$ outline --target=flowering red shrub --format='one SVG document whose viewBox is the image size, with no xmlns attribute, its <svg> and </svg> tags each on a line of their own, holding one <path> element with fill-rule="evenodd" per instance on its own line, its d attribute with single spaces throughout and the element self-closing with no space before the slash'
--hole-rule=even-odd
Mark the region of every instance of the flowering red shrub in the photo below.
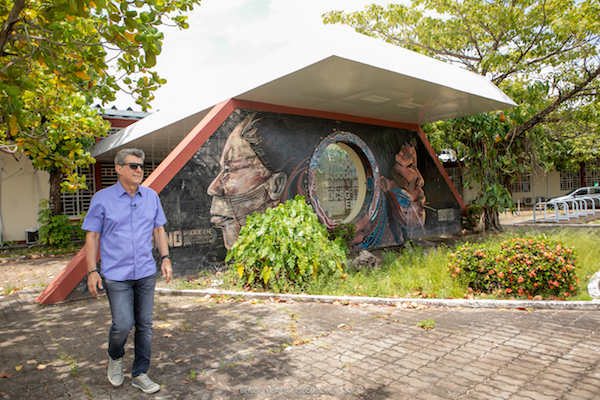
<svg viewBox="0 0 600 400">
<path fill-rule="evenodd" d="M 448 270 L 452 277 L 465 280 L 474 291 L 489 293 L 500 291 L 515 296 L 531 298 L 537 295 L 567 298 L 576 294 L 578 280 L 576 276 L 576 260 L 573 250 L 546 238 L 514 238 L 503 242 L 499 251 L 490 250 L 481 245 L 477 246 L 468 244 L 462 247 L 455 253 L 450 255 Z"/>
</svg>

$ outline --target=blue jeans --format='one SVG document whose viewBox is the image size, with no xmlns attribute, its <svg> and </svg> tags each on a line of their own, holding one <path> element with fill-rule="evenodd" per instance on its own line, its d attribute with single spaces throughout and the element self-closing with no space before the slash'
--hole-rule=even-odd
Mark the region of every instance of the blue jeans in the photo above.
<svg viewBox="0 0 600 400">
<path fill-rule="evenodd" d="M 110 305 L 112 317 L 112 324 L 109 334 L 109 344 L 108 351 L 111 358 L 116 359 L 123 357 L 125 344 L 131 328 L 135 325 L 135 335 L 134 339 L 135 355 L 132 370 L 132 377 L 136 377 L 140 374 L 148 372 L 151 356 L 151 345 L 153 336 L 152 329 L 152 321 L 154 292 L 156 281 L 155 274 L 138 280 L 114 281 L 104 278 L 106 290 Z"/>
</svg>

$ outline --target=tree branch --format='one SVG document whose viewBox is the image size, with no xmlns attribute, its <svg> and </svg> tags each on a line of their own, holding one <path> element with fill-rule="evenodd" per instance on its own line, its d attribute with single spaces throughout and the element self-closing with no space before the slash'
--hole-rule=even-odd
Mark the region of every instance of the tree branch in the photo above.
<svg viewBox="0 0 600 400">
<path fill-rule="evenodd" d="M 527 121 L 519 126 L 515 129 L 514 136 L 517 136 L 532 128 L 543 121 L 545 117 L 554 111 L 563 103 L 569 100 L 585 89 L 587 85 L 600 75 L 600 66 L 594 71 L 586 76 L 587 77 L 570 91 L 566 93 L 562 93 L 554 102 L 544 109 L 540 111 Z"/>
<path fill-rule="evenodd" d="M 4 49 L 9 40 L 10 32 L 12 31 L 13 25 L 19 21 L 19 16 L 22 11 L 25 7 L 25 0 L 13 0 L 13 6 L 6 21 L 4 21 L 0 30 L 0 57 L 6 54 Z"/>
</svg>

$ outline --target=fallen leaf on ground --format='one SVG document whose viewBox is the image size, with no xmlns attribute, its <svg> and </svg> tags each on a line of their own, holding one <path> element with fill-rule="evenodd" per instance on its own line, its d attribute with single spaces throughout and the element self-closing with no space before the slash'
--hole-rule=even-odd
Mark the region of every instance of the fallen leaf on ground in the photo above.
<svg viewBox="0 0 600 400">
<path fill-rule="evenodd" d="M 23 365 L 18 365 L 20 366 L 16 366 L 14 367 L 16 371 L 20 371 L 23 367 Z"/>
<path fill-rule="evenodd" d="M 170 326 L 172 324 L 161 324 L 156 326 L 159 328 L 165 328 Z"/>
<path fill-rule="evenodd" d="M 169 338 L 173 335 L 171 334 L 163 334 L 163 337 L 165 337 Z"/>
<path fill-rule="evenodd" d="M 176 360 L 173 362 L 177 363 L 181 362 L 181 359 L 177 359 L 179 360 Z"/>
<path fill-rule="evenodd" d="M 33 360 L 27 360 L 26 363 L 30 365 L 37 364 L 37 362 L 34 358 Z"/>
<path fill-rule="evenodd" d="M 13 376 L 13 374 L 8 373 L 4 372 L 0 372 L 0 379 L 3 378 L 9 378 Z"/>
<path fill-rule="evenodd" d="M 41 364 L 37 366 L 37 368 L 38 370 L 42 370 L 46 368 L 47 366 L 43 364 Z"/>
</svg>

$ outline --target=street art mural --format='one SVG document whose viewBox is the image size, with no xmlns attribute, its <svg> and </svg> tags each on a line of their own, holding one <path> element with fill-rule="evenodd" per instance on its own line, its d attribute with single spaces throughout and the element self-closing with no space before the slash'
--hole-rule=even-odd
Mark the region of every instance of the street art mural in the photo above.
<svg viewBox="0 0 600 400">
<path fill-rule="evenodd" d="M 351 247 L 355 250 L 403 244 L 408 239 L 458 232 L 460 228 L 461 208 L 419 135 L 417 131 L 310 117 L 236 109 L 159 194 L 169 221 L 166 226 L 175 274 L 181 275 L 222 266 L 227 250 L 235 243 L 248 214 L 264 211 L 298 195 L 304 196 L 327 227 L 332 228 L 341 223 L 353 222 L 357 228 L 357 235 Z"/>
</svg>

